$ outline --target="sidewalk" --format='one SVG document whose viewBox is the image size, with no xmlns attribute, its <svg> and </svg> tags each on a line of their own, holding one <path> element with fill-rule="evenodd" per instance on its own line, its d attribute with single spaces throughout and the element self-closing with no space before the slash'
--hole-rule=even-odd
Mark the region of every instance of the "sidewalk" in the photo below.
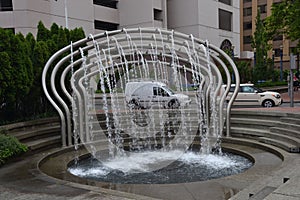
<svg viewBox="0 0 300 200">
<path fill-rule="evenodd" d="M 300 90 L 296 91 L 294 91 L 293 93 L 294 99 L 293 97 L 294 101 L 295 102 L 299 103 L 300 101 Z M 288 96 L 288 92 L 284 93 L 281 93 L 281 97 L 282 97 L 284 103 L 289 102 L 290 102 L 290 99 L 291 101 L 289 94 Z"/>
</svg>

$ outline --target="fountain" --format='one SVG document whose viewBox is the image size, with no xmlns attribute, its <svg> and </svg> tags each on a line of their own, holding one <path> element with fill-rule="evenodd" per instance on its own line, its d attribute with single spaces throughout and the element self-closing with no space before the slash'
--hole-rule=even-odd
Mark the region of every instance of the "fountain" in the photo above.
<svg viewBox="0 0 300 200">
<path fill-rule="evenodd" d="M 68 165 L 70 173 L 77 176 L 94 179 L 104 182 L 145 184 L 190 182 L 222 177 L 241 172 L 251 167 L 252 163 L 244 157 L 222 151 L 221 145 L 222 136 L 230 136 L 230 112 L 232 103 L 238 91 L 237 86 L 229 101 L 225 102 L 231 83 L 229 69 L 235 74 L 235 84 L 239 86 L 239 75 L 234 63 L 227 54 L 207 41 L 203 41 L 192 36 L 173 31 L 149 28 L 136 28 L 119 30 L 93 35 L 69 45 L 52 56 L 44 68 L 42 80 L 44 90 L 47 97 L 58 112 L 61 120 L 62 147 L 74 147 L 75 152 L 84 147 L 90 153 L 82 155 L 78 153 Z M 131 107 L 125 96 L 126 85 L 130 82 L 149 83 L 159 83 L 165 85 L 166 95 L 159 94 L 147 95 L 150 105 L 142 107 L 142 97 L 137 96 Z M 176 101 L 170 94 L 171 90 L 190 99 L 190 103 L 185 105 Z M 227 86 L 223 94 L 220 89 L 223 82 L 221 71 Z M 46 80 L 51 73 L 49 86 Z M 175 101 L 177 106 L 171 106 Z M 225 66 L 225 61 L 230 64 Z M 164 173 L 169 171 L 171 175 Z"/>
</svg>

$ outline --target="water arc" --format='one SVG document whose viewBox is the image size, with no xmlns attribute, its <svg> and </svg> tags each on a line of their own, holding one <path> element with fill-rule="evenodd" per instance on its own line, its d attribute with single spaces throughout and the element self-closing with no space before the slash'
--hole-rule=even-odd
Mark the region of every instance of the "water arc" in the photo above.
<svg viewBox="0 0 300 200">
<path fill-rule="evenodd" d="M 62 146 L 69 146 L 81 144 L 85 144 L 93 156 L 97 155 L 97 148 L 94 144 L 104 139 L 112 157 L 123 155 L 128 151 L 165 149 L 172 150 L 178 148 L 185 151 L 191 148 L 194 143 L 199 143 L 199 152 L 207 154 L 218 148 L 225 124 L 226 135 L 229 135 L 229 116 L 232 102 L 238 92 L 236 88 L 228 104 L 224 105 L 226 96 L 230 90 L 228 86 L 224 92 L 221 87 L 223 83 L 221 69 L 225 71 L 226 82 L 227 86 L 231 84 L 231 79 L 228 67 L 234 72 L 236 85 L 239 85 L 239 75 L 234 63 L 227 54 L 210 43 L 179 32 L 148 28 L 137 28 L 135 29 L 126 29 L 102 33 L 97 35 L 91 35 L 62 49 L 52 56 L 44 68 L 42 80 L 43 88 L 47 97 L 58 112 L 61 119 L 62 131 Z M 142 107 L 143 101 L 137 102 L 139 109 L 131 109 L 125 93 L 128 82 L 138 82 L 146 84 L 158 83 L 168 92 L 174 92 L 182 97 L 188 97 L 191 103 L 184 106 L 179 100 L 169 94 L 170 99 L 154 100 L 156 95 L 151 96 L 151 104 Z M 47 74 L 51 75 L 49 91 L 47 83 Z M 58 78 L 61 85 L 55 84 Z M 176 109 L 172 107 L 177 102 Z M 163 104 L 158 106 L 154 102 Z M 230 64 L 225 65 L 224 60 Z"/>
</svg>

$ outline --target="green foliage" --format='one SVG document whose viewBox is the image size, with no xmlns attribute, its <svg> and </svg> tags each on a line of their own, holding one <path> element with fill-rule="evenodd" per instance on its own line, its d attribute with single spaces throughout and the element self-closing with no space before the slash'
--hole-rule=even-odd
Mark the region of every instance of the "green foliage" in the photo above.
<svg viewBox="0 0 300 200">
<path fill-rule="evenodd" d="M 22 100 L 28 93 L 32 85 L 33 81 L 32 63 L 30 57 L 30 49 L 28 44 L 23 35 L 21 34 L 14 35 L 11 31 L 0 29 L 0 52 L 1 58 L 0 67 L 0 77 L 1 85 L 0 92 L 1 114 L 5 113 L 6 118 L 19 117 L 21 112 L 17 112 L 22 108 Z"/>
<path fill-rule="evenodd" d="M 10 100 L 10 101 L 14 99 L 14 95 L 11 94 L 10 90 L 11 90 L 10 86 L 13 82 L 12 77 L 12 70 L 13 72 L 10 62 L 10 58 L 7 52 L 0 52 L 0 86 L 1 84 L 0 91 L 0 105 L 4 104 L 6 101 Z"/>
<path fill-rule="evenodd" d="M 260 87 L 267 87 L 282 86 L 287 86 L 287 82 L 283 81 L 275 81 L 277 82 L 271 81 L 267 81 L 259 84 L 255 84 L 255 86 Z"/>
<path fill-rule="evenodd" d="M 272 6 L 272 14 L 268 17 L 266 19 L 266 24 L 268 36 L 268 37 L 271 41 L 275 36 L 285 34 L 290 39 L 293 41 L 297 40 L 300 38 L 300 5 L 300 0 L 285 0 L 280 3 L 274 4 Z M 300 48 L 300 44 L 298 40 L 298 48 L 299 46 Z"/>
<path fill-rule="evenodd" d="M 4 131 L 1 131 L 0 134 L 0 165 L 4 164 L 8 159 L 14 156 L 18 155 L 27 151 L 29 149 L 25 145 L 20 143 L 15 137 L 8 135 L 4 134 Z"/>
<path fill-rule="evenodd" d="M 42 114 L 54 110 L 45 97 L 41 87 L 41 76 L 43 68 L 50 57 L 53 54 L 61 48 L 68 45 L 73 41 L 86 37 L 82 28 L 77 28 L 73 30 L 69 30 L 61 27 L 54 23 L 49 30 L 39 21 L 36 40 L 33 35 L 34 34 L 28 33 L 25 38 L 21 33 L 14 35 L 11 31 L 0 28 L 0 112 L 0 124 L 9 121 L 16 121 L 20 119 L 34 118 L 34 116 L 41 116 Z"/>
<path fill-rule="evenodd" d="M 268 43 L 267 33 L 263 22 L 261 19 L 260 10 L 258 10 L 256 18 L 256 29 L 254 33 L 254 35 L 252 39 L 252 48 L 255 49 L 255 61 L 255 65 L 253 69 L 253 82 L 255 83 L 259 80 L 265 80 L 268 73 L 268 69 L 266 60 L 267 56 L 267 52 L 271 49 L 270 45 Z"/>
<path fill-rule="evenodd" d="M 49 39 L 51 35 L 51 34 L 50 30 L 47 29 L 41 21 L 38 24 L 37 40 L 38 41 L 45 41 Z"/>
<path fill-rule="evenodd" d="M 237 62 L 236 61 L 236 65 L 240 75 L 240 82 L 243 83 L 247 83 L 247 82 L 252 80 L 252 69 L 249 62 L 241 61 Z"/>
</svg>

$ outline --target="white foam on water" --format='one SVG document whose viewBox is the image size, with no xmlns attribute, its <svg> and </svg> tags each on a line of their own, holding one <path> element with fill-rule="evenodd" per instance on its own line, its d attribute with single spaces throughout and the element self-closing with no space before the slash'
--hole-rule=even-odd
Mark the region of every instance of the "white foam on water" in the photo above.
<svg viewBox="0 0 300 200">
<path fill-rule="evenodd" d="M 200 154 L 193 152 L 186 152 L 179 160 L 187 164 L 202 165 L 209 167 L 209 168 L 218 169 L 230 168 L 240 166 L 244 164 L 244 163 L 237 160 L 233 158 L 226 155 L 205 154 Z"/>
<path fill-rule="evenodd" d="M 110 169 L 108 169 L 102 166 L 98 166 L 98 167 L 85 168 L 79 167 L 73 168 L 69 168 L 69 172 L 74 175 L 79 176 L 85 177 L 86 176 L 90 176 L 94 177 L 101 176 L 105 176 L 110 173 Z"/>
<path fill-rule="evenodd" d="M 150 151 L 138 153 L 129 153 L 127 156 L 111 158 L 105 161 L 101 161 L 101 165 L 93 166 L 89 168 L 79 167 L 69 169 L 70 173 L 79 176 L 101 176 L 105 176 L 113 170 L 121 171 L 125 174 L 140 173 L 149 172 L 164 168 L 165 167 L 175 161 L 179 161 L 189 165 L 199 166 L 204 166 L 211 169 L 220 170 L 228 168 L 232 169 L 239 168 L 244 165 L 248 165 L 243 162 L 244 161 L 238 159 L 234 156 L 221 155 L 207 154 L 202 154 L 195 152 L 184 152 L 177 150 L 171 151 Z"/>
<path fill-rule="evenodd" d="M 113 169 L 121 171 L 124 173 L 134 173 L 149 172 L 157 169 L 158 167 L 161 168 L 165 167 L 168 164 L 173 162 L 179 158 L 180 156 L 184 154 L 184 152 L 177 150 L 173 150 L 175 151 L 150 151 L 138 153 L 131 153 L 127 156 L 120 157 L 116 157 L 103 162 L 102 164 L 107 167 Z M 155 164 L 155 167 L 152 165 Z"/>
</svg>

